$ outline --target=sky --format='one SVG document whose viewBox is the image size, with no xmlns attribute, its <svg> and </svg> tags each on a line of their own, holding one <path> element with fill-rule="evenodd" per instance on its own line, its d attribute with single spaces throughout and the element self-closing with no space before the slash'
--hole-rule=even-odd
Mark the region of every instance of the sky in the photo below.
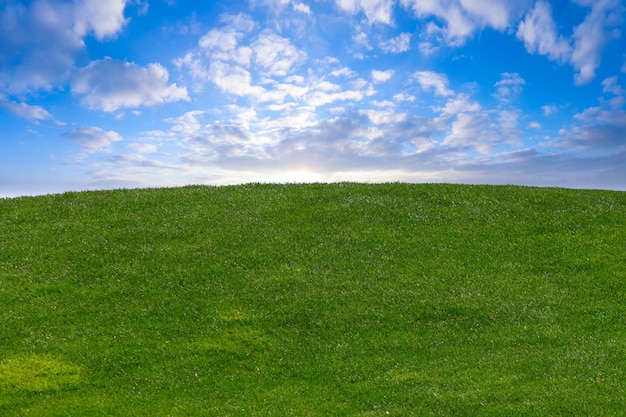
<svg viewBox="0 0 626 417">
<path fill-rule="evenodd" d="M 214 1 L 166 0 L 0 0 L 0 198 L 99 189 L 263 182 L 443 182 L 477 184 L 509 184 L 626 190 L 626 2 L 619 0 L 245 0 Z"/>
</svg>

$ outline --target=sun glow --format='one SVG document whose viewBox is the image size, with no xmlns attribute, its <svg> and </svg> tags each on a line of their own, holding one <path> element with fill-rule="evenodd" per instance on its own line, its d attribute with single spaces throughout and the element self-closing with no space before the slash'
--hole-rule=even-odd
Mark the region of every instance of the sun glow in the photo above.
<svg viewBox="0 0 626 417">
<path fill-rule="evenodd" d="M 323 175 L 309 170 L 303 169 L 297 169 L 269 175 L 265 178 L 267 182 L 278 183 L 305 183 L 324 182 L 325 180 Z"/>
</svg>

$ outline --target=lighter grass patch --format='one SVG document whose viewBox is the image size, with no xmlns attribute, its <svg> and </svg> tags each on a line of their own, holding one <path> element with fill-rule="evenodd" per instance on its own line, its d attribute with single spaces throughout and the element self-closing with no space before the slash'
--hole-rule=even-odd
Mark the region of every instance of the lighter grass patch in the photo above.
<svg viewBox="0 0 626 417">
<path fill-rule="evenodd" d="M 81 375 L 81 368 L 73 364 L 54 357 L 50 355 L 31 355 L 9 358 L 0 360 L 0 392 L 8 396 L 22 392 L 36 393 L 51 392 L 70 389 L 79 386 Z"/>
</svg>

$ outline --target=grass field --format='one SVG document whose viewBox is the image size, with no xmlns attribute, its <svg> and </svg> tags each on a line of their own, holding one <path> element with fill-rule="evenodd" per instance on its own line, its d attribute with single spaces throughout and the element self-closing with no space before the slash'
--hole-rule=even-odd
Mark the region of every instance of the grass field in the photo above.
<svg viewBox="0 0 626 417">
<path fill-rule="evenodd" d="M 625 415 L 626 405 L 626 193 L 532 187 L 339 183 L 300 185 L 256 185 L 86 192 L 0 200 L 0 416 L 450 416 L 578 416 Z"/>
</svg>

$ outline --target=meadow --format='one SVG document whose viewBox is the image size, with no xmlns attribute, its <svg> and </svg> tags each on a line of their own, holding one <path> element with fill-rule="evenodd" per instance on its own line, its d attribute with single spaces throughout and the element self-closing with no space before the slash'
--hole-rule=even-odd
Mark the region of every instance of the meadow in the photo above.
<svg viewBox="0 0 626 417">
<path fill-rule="evenodd" d="M 0 199 L 0 416 L 577 416 L 624 415 L 626 407 L 626 192 L 504 186 L 338 183 L 334 184 L 253 184 L 218 187 L 194 186 L 178 188 L 75 192 L 47 196 Z"/>
</svg>

